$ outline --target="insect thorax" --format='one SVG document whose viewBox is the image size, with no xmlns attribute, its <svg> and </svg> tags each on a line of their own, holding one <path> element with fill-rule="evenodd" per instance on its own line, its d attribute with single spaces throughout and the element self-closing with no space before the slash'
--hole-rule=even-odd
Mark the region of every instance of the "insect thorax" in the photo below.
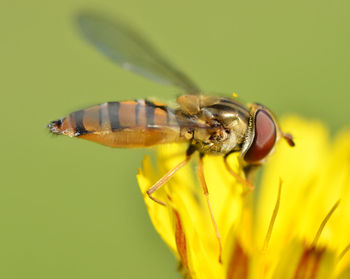
<svg viewBox="0 0 350 279">
<path fill-rule="evenodd" d="M 235 110 L 230 109 L 228 110 L 219 109 L 214 107 L 203 107 L 197 115 L 192 116 L 198 124 L 194 128 L 182 127 L 181 132 L 182 136 L 186 138 L 200 153 L 209 153 L 226 154 L 233 151 L 240 151 L 245 137 L 248 125 L 248 118 L 244 116 Z"/>
</svg>

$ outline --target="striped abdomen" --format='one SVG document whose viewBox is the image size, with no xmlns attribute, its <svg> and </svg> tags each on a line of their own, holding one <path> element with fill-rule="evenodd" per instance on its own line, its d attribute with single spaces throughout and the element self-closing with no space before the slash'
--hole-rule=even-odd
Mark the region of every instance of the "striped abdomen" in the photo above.
<svg viewBox="0 0 350 279">
<path fill-rule="evenodd" d="M 143 147 L 158 144 L 183 141 L 180 135 L 180 128 L 175 116 L 174 111 L 165 106 L 145 100 L 138 100 L 134 101 L 109 102 L 71 113 L 69 116 L 53 122 L 48 126 L 53 133 L 67 135 L 72 137 L 75 136 L 100 143 L 112 147 Z"/>
</svg>

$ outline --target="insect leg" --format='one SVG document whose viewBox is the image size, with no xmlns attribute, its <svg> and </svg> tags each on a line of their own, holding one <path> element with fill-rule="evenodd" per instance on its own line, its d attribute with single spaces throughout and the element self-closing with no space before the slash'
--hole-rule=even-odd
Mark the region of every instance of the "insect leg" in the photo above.
<svg viewBox="0 0 350 279">
<path fill-rule="evenodd" d="M 228 157 L 231 153 L 229 153 L 224 156 L 224 163 L 227 170 L 237 181 L 248 187 L 249 190 L 253 190 L 254 188 L 254 186 L 247 180 L 243 178 L 232 169 L 228 163 L 227 159 Z"/>
<path fill-rule="evenodd" d="M 205 196 L 208 208 L 211 218 L 212 223 L 215 230 L 216 236 L 218 242 L 219 248 L 219 261 L 221 264 L 222 250 L 221 237 L 216 223 L 215 218 L 213 214 L 209 198 L 209 194 L 207 186 L 204 175 L 203 166 L 203 158 L 204 154 L 200 154 L 199 158 L 198 173 L 203 190 L 203 192 Z"/>
<path fill-rule="evenodd" d="M 187 149 L 186 155 L 186 159 L 181 162 L 173 168 L 170 170 L 162 177 L 151 187 L 147 190 L 147 195 L 148 193 L 149 198 L 158 203 L 165 206 L 165 202 L 162 201 L 152 196 L 152 192 L 153 193 L 160 188 L 168 181 L 170 180 L 175 173 L 188 163 L 191 158 L 193 153 L 196 150 L 191 146 Z"/>
</svg>

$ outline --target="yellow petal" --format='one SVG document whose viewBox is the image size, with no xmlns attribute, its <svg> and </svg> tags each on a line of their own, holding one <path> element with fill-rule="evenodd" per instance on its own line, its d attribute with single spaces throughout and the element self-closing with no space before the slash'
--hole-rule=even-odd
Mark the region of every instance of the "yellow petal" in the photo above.
<svg viewBox="0 0 350 279">
<path fill-rule="evenodd" d="M 271 240 L 269 246 L 278 255 L 286 243 L 295 237 L 301 235 L 313 238 L 319 225 L 330 208 L 321 208 L 317 214 L 319 216 L 310 216 L 311 211 L 313 215 L 317 210 L 309 209 L 315 205 L 315 197 L 314 193 L 317 189 L 313 186 L 319 175 L 325 161 L 326 155 L 329 148 L 327 135 L 327 131 L 323 125 L 317 122 L 306 122 L 296 117 L 291 117 L 282 122 L 283 129 L 294 134 L 296 146 L 292 149 L 283 141 L 278 144 L 275 154 L 272 155 L 265 167 L 258 199 L 255 218 L 256 242 L 257 247 L 262 247 L 264 242 L 275 203 L 278 190 L 279 180 L 283 180 L 279 212 L 275 222 Z"/>
</svg>

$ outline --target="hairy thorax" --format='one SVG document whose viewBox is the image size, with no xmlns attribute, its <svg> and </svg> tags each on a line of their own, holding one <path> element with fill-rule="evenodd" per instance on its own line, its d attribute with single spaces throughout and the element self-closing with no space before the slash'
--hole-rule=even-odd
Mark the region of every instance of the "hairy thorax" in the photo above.
<svg viewBox="0 0 350 279">
<path fill-rule="evenodd" d="M 199 152 L 204 153 L 226 154 L 233 151 L 240 151 L 245 137 L 248 125 L 248 119 L 244 117 L 234 110 L 224 110 L 213 107 L 206 107 L 201 108 L 200 112 L 191 118 L 198 124 L 193 128 L 181 128 L 181 135 L 187 139 Z"/>
</svg>

